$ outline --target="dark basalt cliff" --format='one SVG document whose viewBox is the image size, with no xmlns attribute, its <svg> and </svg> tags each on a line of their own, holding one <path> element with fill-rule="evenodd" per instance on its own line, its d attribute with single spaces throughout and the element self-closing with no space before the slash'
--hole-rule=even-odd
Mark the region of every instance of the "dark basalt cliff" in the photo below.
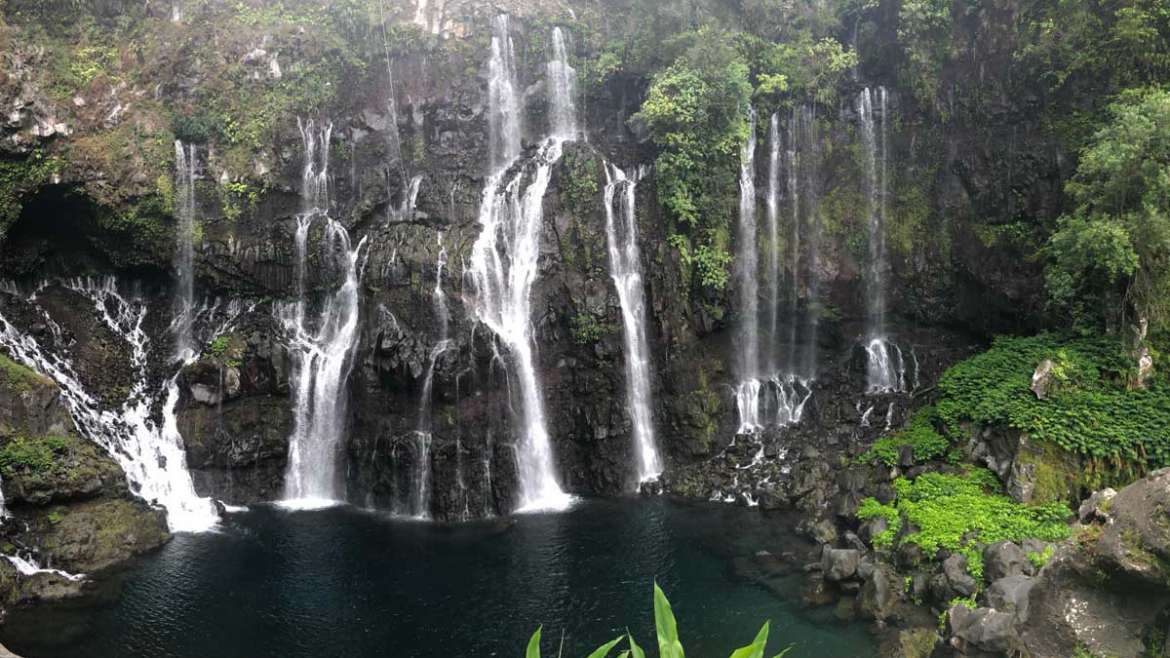
<svg viewBox="0 0 1170 658">
<path fill-rule="evenodd" d="M 1000 2 L 957 23 L 949 43 L 964 56 L 949 59 L 932 104 L 905 84 L 896 51 L 897 3 L 881 3 L 857 18 L 865 55 L 824 104 L 793 98 L 786 110 L 815 105 L 821 162 L 812 179 L 821 201 L 815 279 L 819 333 L 811 346 L 818 369 L 800 424 L 737 439 L 735 283 L 721 290 L 695 287 L 685 260 L 669 241 L 670 221 L 656 191 L 655 146 L 635 116 L 645 98 L 649 78 L 636 70 L 593 75 L 605 44 L 621 37 L 632 6 L 619 0 L 583 3 L 450 1 L 432 11 L 427 30 L 413 24 L 414 8 L 385 3 L 387 28 L 368 22 L 378 3 L 306 10 L 320 25 L 281 20 L 257 3 L 244 3 L 242 18 L 216 3 L 193 3 L 175 22 L 169 8 L 108 2 L 90 23 L 62 36 L 26 2 L 9 1 L 0 42 L 0 278 L 0 311 L 19 333 L 49 333 L 43 318 L 23 305 L 29 290 L 74 337 L 73 362 L 86 389 L 111 408 L 128 395 L 131 344 L 101 330 L 90 304 L 71 299 L 59 279 L 110 276 L 147 305 L 149 382 L 161 390 L 176 368 L 169 325 L 176 232 L 173 140 L 196 144 L 194 271 L 202 355 L 179 374 L 178 424 L 197 492 L 234 505 L 280 498 L 294 425 L 290 341 L 279 307 L 297 296 L 295 243 L 305 156 L 298 120 L 330 122 L 329 213 L 364 244 L 358 337 L 348 390 L 343 466 L 347 499 L 356 504 L 450 521 L 509 513 L 517 501 L 515 384 L 490 330 L 476 320 L 467 278 L 488 169 L 487 63 L 493 17 L 510 12 L 520 68 L 525 154 L 533 154 L 546 132 L 545 57 L 550 25 L 564 26 L 582 79 L 579 104 L 584 132 L 555 166 L 545 198 L 531 320 L 538 370 L 560 483 L 575 495 L 622 494 L 637 490 L 631 418 L 624 396 L 622 314 L 605 244 L 605 163 L 646 172 L 636 196 L 651 358 L 653 415 L 667 470 L 658 486 L 672 494 L 801 509 L 809 535 L 831 542 L 863 497 L 889 490 L 888 476 L 841 466 L 931 398 L 940 372 L 998 334 L 1045 327 L 1043 278 L 1028 239 L 1012 239 L 1020 217 L 1055 221 L 1073 159 L 1066 141 L 1046 124 L 1049 108 L 1071 100 L 1038 97 L 1011 63 L 1014 2 Z M 871 395 L 866 384 L 865 202 L 855 99 L 862 89 L 882 84 L 889 92 L 889 334 L 905 355 L 904 391 Z M 85 463 L 59 480 L 33 482 L 4 477 L 4 493 L 17 518 L 38 517 L 42 505 L 86 499 L 36 545 L 56 566 L 89 571 L 117 557 L 73 551 L 65 534 L 73 514 L 99 515 L 98 506 L 134 507 L 106 460 L 88 444 L 74 454 Z M 338 284 L 318 225 L 310 231 L 305 285 L 311 313 Z M 431 440 L 417 441 L 420 402 L 433 359 Z M 413 509 L 410 494 L 421 471 L 430 472 L 430 509 Z M 735 3 L 711 2 L 691 11 L 742 22 Z M 123 44 L 97 46 L 101 31 L 129 35 Z M 74 38 L 72 66 L 50 46 Z M 44 428 L 12 429 L 0 422 L 0 442 Z M 760 449 L 772 460 L 740 477 Z M 757 157 L 758 178 L 767 176 L 767 157 Z M 436 357 L 431 353 L 444 335 L 451 342 Z M 127 542 L 133 553 L 154 541 Z"/>
</svg>

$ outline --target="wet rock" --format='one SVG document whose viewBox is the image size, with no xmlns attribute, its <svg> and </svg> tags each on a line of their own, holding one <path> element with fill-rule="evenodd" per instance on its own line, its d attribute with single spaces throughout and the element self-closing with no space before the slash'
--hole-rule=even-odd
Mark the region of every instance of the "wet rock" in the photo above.
<svg viewBox="0 0 1170 658">
<path fill-rule="evenodd" d="M 56 517 L 39 521 L 25 538 L 27 544 L 38 549 L 45 562 L 72 573 L 90 573 L 108 567 L 159 547 L 169 538 L 164 513 L 160 510 L 152 509 L 137 501 L 115 499 L 111 500 L 90 501 L 66 508 Z"/>
<path fill-rule="evenodd" d="M 802 603 L 808 607 L 820 607 L 833 602 L 836 597 L 827 582 L 818 574 L 813 574 L 806 578 L 804 586 L 801 592 L 801 597 Z"/>
</svg>

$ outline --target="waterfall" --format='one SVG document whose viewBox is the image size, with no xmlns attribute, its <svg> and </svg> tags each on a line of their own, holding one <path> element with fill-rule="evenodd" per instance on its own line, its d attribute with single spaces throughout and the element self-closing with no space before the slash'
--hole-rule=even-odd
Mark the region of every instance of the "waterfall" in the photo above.
<svg viewBox="0 0 1170 658">
<path fill-rule="evenodd" d="M 575 102 L 577 73 L 569 64 L 564 33 L 560 27 L 555 27 L 552 33 L 552 56 L 547 64 L 547 91 L 550 107 L 550 132 L 552 136 L 567 140 L 575 139 L 578 131 L 577 111 Z"/>
<path fill-rule="evenodd" d="M 290 507 L 307 508 L 334 503 L 343 497 L 338 462 L 348 413 L 348 397 L 345 386 L 352 368 L 359 331 L 360 298 L 359 287 L 363 262 L 364 237 L 355 247 L 346 229 L 329 216 L 328 179 L 329 149 L 332 126 L 298 121 L 303 139 L 305 161 L 302 173 L 303 212 L 299 217 L 295 236 L 297 289 L 298 296 L 295 302 L 280 309 L 281 319 L 289 335 L 293 366 L 291 380 L 295 398 L 294 429 L 289 441 L 289 460 L 285 481 L 284 499 Z M 313 222 L 322 223 L 321 262 L 323 269 L 340 275 L 342 284 L 325 298 L 318 317 L 312 321 L 308 318 L 306 285 L 308 238 Z"/>
<path fill-rule="evenodd" d="M 739 312 L 737 358 L 737 370 L 740 380 L 736 394 L 740 422 L 739 433 L 754 432 L 762 427 L 759 411 L 759 397 L 761 383 L 758 377 L 759 363 L 758 253 L 755 187 L 756 114 L 749 107 L 749 129 L 747 138 L 740 151 L 739 212 L 736 259 L 736 275 L 739 291 Z"/>
<path fill-rule="evenodd" d="M 421 395 L 416 434 L 418 458 L 414 480 L 415 485 L 412 506 L 412 513 L 416 518 L 425 519 L 430 517 L 430 490 L 431 474 L 430 449 L 433 436 L 432 401 L 434 372 L 438 359 L 449 348 L 449 311 L 447 307 L 445 294 L 442 287 L 443 273 L 447 263 L 448 255 L 443 242 L 443 234 L 439 233 L 437 238 L 439 250 L 436 262 L 436 274 L 435 285 L 432 292 L 432 301 L 435 313 L 439 321 L 439 339 L 431 349 Z"/>
<path fill-rule="evenodd" d="M 769 158 L 767 203 L 768 251 L 767 281 L 768 287 L 766 320 L 768 328 L 767 356 L 767 371 L 771 373 L 780 372 L 779 357 L 780 340 L 779 331 L 779 322 L 781 310 L 781 251 L 780 228 L 781 152 L 782 148 L 778 113 L 773 113 L 770 119 L 769 136 Z"/>
<path fill-rule="evenodd" d="M 34 576 L 40 574 L 51 574 L 76 582 L 86 580 L 86 574 L 73 574 L 57 569 L 41 567 L 33 557 L 27 555 L 23 556 L 19 555 L 6 555 L 0 556 L 8 560 L 15 568 L 18 573 L 23 576 L 28 577 Z"/>
<path fill-rule="evenodd" d="M 811 381 L 815 373 L 811 365 L 816 360 L 809 352 L 815 348 L 815 329 L 806 328 L 805 340 L 813 342 L 814 346 L 800 345 L 796 331 L 800 297 L 801 235 L 799 161 L 795 150 L 789 150 L 787 186 L 793 209 L 789 246 L 790 298 L 786 307 L 781 297 L 782 284 L 780 222 L 782 148 L 778 114 L 772 114 L 769 127 L 769 152 L 766 206 L 767 233 L 766 294 L 765 301 L 766 342 L 761 348 L 760 331 L 759 249 L 755 187 L 756 114 L 749 114 L 750 133 L 741 151 L 740 194 L 736 275 L 739 288 L 740 318 L 736 348 L 740 381 L 735 390 L 736 404 L 740 421 L 738 433 L 755 433 L 769 426 L 782 428 L 800 422 L 806 404 L 812 393 Z M 780 334 L 780 316 L 785 310 L 788 324 L 787 341 Z M 786 367 L 781 365 L 782 350 L 787 352 Z M 814 277 L 809 269 L 810 293 Z M 806 311 L 806 319 L 814 313 L 811 308 Z M 813 253 L 807 263 L 816 263 Z M 794 136 L 790 138 L 794 145 L 798 139 Z"/>
<path fill-rule="evenodd" d="M 194 317 L 194 249 L 196 203 L 195 198 L 195 181 L 197 174 L 198 151 L 196 144 L 184 145 L 181 141 L 175 140 L 176 169 L 174 195 L 175 216 L 177 220 L 176 239 L 177 244 L 174 262 L 177 282 L 174 300 L 174 327 L 176 338 L 176 357 L 184 361 L 194 356 L 192 329 Z"/>
<path fill-rule="evenodd" d="M 625 343 L 626 396 L 632 422 L 638 461 L 638 482 L 642 483 L 656 479 L 663 470 L 656 444 L 651 406 L 650 353 L 647 338 L 647 318 L 640 258 L 636 209 L 637 176 L 629 180 L 617 166 L 606 165 L 607 183 L 604 193 L 606 212 L 606 231 L 612 278 L 616 287 L 622 312 Z M 614 200 L 620 188 L 622 193 L 619 209 L 615 210 Z"/>
<path fill-rule="evenodd" d="M 509 30 L 509 22 L 506 14 L 494 18 L 489 65 L 488 107 L 490 163 L 490 172 L 495 181 L 489 179 L 489 189 L 493 192 L 504 172 L 521 153 L 521 97 L 515 62 L 515 49 Z"/>
<path fill-rule="evenodd" d="M 805 238 L 805 244 L 801 246 L 797 240 L 797 248 L 803 247 L 805 258 L 800 262 L 800 254 L 796 255 L 794 263 L 802 264 L 806 278 L 804 323 L 799 370 L 802 377 L 810 381 L 816 378 L 818 367 L 818 342 L 820 309 L 819 288 L 819 246 L 821 223 L 819 200 L 820 178 L 820 139 L 815 112 L 811 106 L 803 106 L 796 115 L 794 129 L 800 141 L 799 150 L 800 171 L 798 185 L 800 192 L 798 196 L 804 211 L 803 220 L 805 229 L 801 235 Z M 800 230 L 799 204 L 794 212 L 794 230 Z"/>
<path fill-rule="evenodd" d="M 0 314 L 0 343 L 13 358 L 54 380 L 61 390 L 62 397 L 80 433 L 102 447 L 123 469 L 133 491 L 145 500 L 166 507 L 168 525 L 173 532 L 197 532 L 213 528 L 218 520 L 212 502 L 196 495 L 186 463 L 186 455 L 174 415 L 178 399 L 177 374 L 167 382 L 167 400 L 162 406 L 164 422 L 161 428 L 152 418 L 151 410 L 156 400 L 149 383 L 149 341 L 143 328 L 147 312 L 146 303 L 120 295 L 114 278 L 100 279 L 73 279 L 62 282 L 62 286 L 91 302 L 98 318 L 129 347 L 135 380 L 124 404 L 117 411 L 103 409 L 99 400 L 87 393 L 67 355 L 54 352 L 39 343 L 33 336 L 22 333 Z M 48 339 L 56 342 L 64 331 L 37 302 L 37 292 L 24 301 L 37 310 L 50 330 Z"/>
<path fill-rule="evenodd" d="M 866 265 L 866 291 L 867 311 L 865 344 L 867 355 L 867 386 L 870 393 L 900 392 L 905 390 L 905 365 L 900 349 L 890 341 L 886 333 L 886 271 L 888 267 L 885 244 L 885 226 L 888 191 L 887 172 L 888 164 L 887 90 L 880 86 L 876 92 L 867 87 L 859 94 L 857 103 L 867 199 L 868 259 Z M 876 112 L 880 122 L 880 130 L 875 117 L 874 97 L 878 102 Z"/>
<path fill-rule="evenodd" d="M 550 181 L 553 167 L 561 157 L 565 140 L 577 134 L 577 126 L 562 121 L 575 121 L 575 75 L 566 58 L 564 47 L 552 49 L 553 60 L 548 67 L 548 92 L 553 134 L 542 146 L 529 164 L 504 183 L 504 175 L 519 153 L 519 111 L 521 105 L 515 73 L 514 53 L 506 17 L 496 19 L 489 68 L 489 125 L 493 168 L 482 197 L 479 220 L 482 229 L 473 247 L 468 270 L 475 290 L 473 308 L 479 321 L 488 326 L 507 348 L 521 392 L 520 415 L 524 430 L 515 450 L 520 484 L 519 510 L 564 509 L 572 499 L 562 491 L 557 478 L 551 443 L 546 425 L 541 386 L 535 364 L 531 319 L 531 288 L 537 276 L 544 196 Z M 563 36 L 555 29 L 552 41 L 563 43 Z"/>
<path fill-rule="evenodd" d="M 399 205 L 396 209 L 391 204 L 389 213 L 391 221 L 403 222 L 413 220 L 421 187 L 423 176 L 420 174 L 412 177 L 405 187 L 404 193 Z"/>
</svg>

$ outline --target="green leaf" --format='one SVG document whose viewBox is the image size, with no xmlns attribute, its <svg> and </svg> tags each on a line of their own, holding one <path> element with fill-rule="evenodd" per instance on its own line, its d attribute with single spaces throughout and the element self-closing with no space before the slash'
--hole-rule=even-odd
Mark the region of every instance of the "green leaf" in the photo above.
<svg viewBox="0 0 1170 658">
<path fill-rule="evenodd" d="M 616 644 L 617 645 L 623 638 L 620 636 L 600 647 L 588 656 L 588 658 L 605 658 Z"/>
<path fill-rule="evenodd" d="M 531 637 L 527 647 L 526 658 L 541 658 L 540 646 L 542 626 L 538 628 Z"/>
<path fill-rule="evenodd" d="M 731 654 L 730 658 L 763 658 L 767 642 L 769 631 L 769 623 L 765 622 L 753 642 L 749 645 L 736 650 Z"/>
<path fill-rule="evenodd" d="M 630 648 L 630 658 L 645 658 L 644 652 L 631 635 L 627 634 Z"/>
<path fill-rule="evenodd" d="M 783 658 L 791 651 L 793 647 L 789 646 L 782 651 L 773 658 Z"/>
<path fill-rule="evenodd" d="M 660 658 L 685 658 L 685 653 L 678 637 L 677 630 L 677 624 L 669 602 L 666 596 L 659 586 L 655 582 L 654 587 L 654 611 Z"/>
</svg>

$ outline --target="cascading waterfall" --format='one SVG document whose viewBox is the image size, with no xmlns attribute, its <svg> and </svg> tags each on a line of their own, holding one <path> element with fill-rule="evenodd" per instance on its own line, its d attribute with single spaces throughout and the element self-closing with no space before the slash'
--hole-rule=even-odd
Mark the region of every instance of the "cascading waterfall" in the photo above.
<svg viewBox="0 0 1170 658">
<path fill-rule="evenodd" d="M 33 336 L 22 333 L 0 314 L 0 343 L 13 358 L 54 380 L 61 390 L 62 398 L 80 432 L 103 448 L 123 469 L 134 492 L 144 499 L 166 508 L 168 525 L 173 532 L 197 532 L 213 528 L 219 520 L 211 501 L 196 495 L 186 463 L 186 455 L 175 417 L 175 408 L 178 401 L 177 374 L 167 382 L 167 401 L 162 405 L 163 423 L 161 427 L 152 419 L 151 410 L 155 401 L 149 382 L 149 341 L 142 327 L 148 310 L 143 302 L 121 296 L 114 279 L 73 279 L 62 282 L 62 286 L 92 302 L 95 311 L 104 324 L 131 348 L 131 362 L 136 378 L 124 405 L 117 411 L 103 409 L 99 401 L 86 391 L 68 357 L 43 346 Z M 37 293 L 47 287 L 47 282 L 25 300 L 39 311 L 54 341 L 63 334 L 61 328 L 37 302 Z"/>
<path fill-rule="evenodd" d="M 763 427 L 760 415 L 760 398 L 762 382 L 758 375 L 759 368 L 758 303 L 758 255 L 755 178 L 756 116 L 754 110 L 749 109 L 749 127 L 748 136 L 741 149 L 739 189 L 739 212 L 736 259 L 736 273 L 739 288 L 740 318 L 738 326 L 737 371 L 740 381 L 735 392 L 740 422 L 738 433 L 752 433 Z"/>
<path fill-rule="evenodd" d="M 296 231 L 296 270 L 298 298 L 292 305 L 281 309 L 281 318 L 290 336 L 290 351 L 293 355 L 294 429 L 291 437 L 284 495 L 286 505 L 297 508 L 312 508 L 335 503 L 343 497 L 338 464 L 347 417 L 348 401 L 345 385 L 352 368 L 359 331 L 359 286 L 363 264 L 365 237 L 354 247 L 346 229 L 329 216 L 328 179 L 329 151 L 332 126 L 298 121 L 303 139 L 305 160 L 302 176 L 302 196 L 304 207 Z M 309 233 L 313 223 L 319 220 L 323 225 L 321 245 L 322 264 L 340 274 L 342 284 L 325 298 L 318 318 L 311 322 L 307 316 L 306 270 Z"/>
<path fill-rule="evenodd" d="M 505 171 L 520 154 L 522 128 L 521 123 L 521 98 L 515 61 L 515 49 L 509 30 L 509 20 L 505 14 L 494 18 L 489 68 L 488 105 L 490 173 L 494 180 L 489 180 L 489 190 L 493 195 Z"/>
<path fill-rule="evenodd" d="M 772 115 L 769 127 L 769 158 L 766 206 L 767 232 L 766 303 L 763 318 L 766 328 L 766 341 L 761 349 L 760 333 L 758 231 L 755 178 L 756 116 L 753 110 L 749 117 L 750 131 L 741 153 L 740 199 L 736 272 L 740 290 L 741 316 L 737 348 L 740 382 L 735 390 L 740 422 L 738 433 L 754 433 L 769 426 L 784 427 L 800 422 L 806 402 L 812 394 L 811 377 L 797 374 L 796 300 L 799 296 L 799 283 L 794 283 L 788 316 L 789 326 L 787 371 L 780 366 L 783 341 L 779 331 L 782 308 L 781 291 L 780 191 L 781 187 L 781 138 L 778 115 Z M 798 194 L 792 181 L 796 170 L 796 157 L 789 153 L 789 186 L 794 208 L 791 241 L 792 245 L 790 266 L 795 278 L 800 262 L 800 222 Z"/>
<path fill-rule="evenodd" d="M 636 207 L 636 191 L 638 177 L 628 178 L 623 171 L 613 165 L 606 165 L 607 183 L 604 193 L 606 212 L 606 229 L 608 249 L 611 263 L 611 275 L 616 287 L 622 312 L 625 343 L 626 390 L 638 458 L 638 484 L 656 479 L 663 471 L 656 443 L 651 407 L 650 354 L 647 338 L 647 321 L 639 247 Z M 620 204 L 616 211 L 614 201 L 620 189 L 622 193 Z"/>
<path fill-rule="evenodd" d="M 533 158 L 530 167 L 525 167 L 509 181 L 502 180 L 519 153 L 520 139 L 519 113 L 520 105 L 513 47 L 506 16 L 495 20 L 489 75 L 489 122 L 493 169 L 484 192 L 478 219 L 482 229 L 472 251 L 468 271 L 475 289 L 473 308 L 479 321 L 488 326 L 506 347 L 519 384 L 523 433 L 515 449 L 520 486 L 519 510 L 564 509 L 572 500 L 559 486 L 546 422 L 540 382 L 536 371 L 531 326 L 531 288 L 538 274 L 540 231 L 543 220 L 543 199 L 551 178 L 552 168 L 563 153 L 564 142 L 576 136 L 575 73 L 567 60 L 563 34 L 558 28 L 553 32 L 552 60 L 547 67 L 551 135 Z"/>
<path fill-rule="evenodd" d="M 888 150 L 888 96 L 885 87 L 879 87 L 876 91 L 866 88 L 858 95 L 857 105 L 863 153 L 867 197 L 868 259 L 866 268 L 867 300 L 867 321 L 865 342 L 867 355 L 867 386 L 871 393 L 901 392 L 905 390 L 905 364 L 900 349 L 890 341 L 886 333 L 886 285 L 885 278 L 887 265 L 884 229 L 888 190 L 887 174 Z M 878 106 L 876 119 L 874 101 L 876 96 Z"/>
<path fill-rule="evenodd" d="M 439 252 L 436 261 L 436 277 L 432 295 L 434 310 L 439 322 L 439 339 L 431 350 L 422 390 L 416 433 L 417 462 L 414 477 L 414 493 L 412 503 L 412 513 L 416 518 L 430 518 L 431 471 L 430 450 L 433 437 L 432 401 L 434 372 L 438 360 L 449 347 L 449 311 L 442 285 L 443 271 L 447 264 L 448 255 L 443 242 L 443 235 L 439 232 L 438 239 Z"/>
<path fill-rule="evenodd" d="M 561 27 L 555 27 L 552 33 L 552 56 L 546 66 L 551 136 L 569 140 L 576 138 L 578 127 L 576 97 L 577 72 L 569 65 L 565 36 Z"/>
<path fill-rule="evenodd" d="M 176 338 L 176 357 L 184 362 L 195 355 L 192 335 L 194 316 L 194 246 L 196 205 L 195 196 L 195 181 L 197 174 L 198 150 L 196 144 L 186 145 L 176 139 L 175 213 L 177 218 L 175 265 L 177 283 L 174 300 L 174 330 Z"/>
</svg>

